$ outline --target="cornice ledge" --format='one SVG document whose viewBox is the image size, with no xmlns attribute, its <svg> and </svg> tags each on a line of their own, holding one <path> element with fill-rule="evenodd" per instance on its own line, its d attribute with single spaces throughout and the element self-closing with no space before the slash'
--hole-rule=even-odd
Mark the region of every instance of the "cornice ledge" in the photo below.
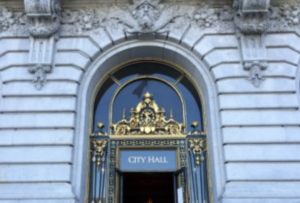
<svg viewBox="0 0 300 203">
<path fill-rule="evenodd" d="M 49 37 L 55 33 L 64 36 L 94 34 L 99 34 L 106 29 L 111 29 L 112 32 L 119 31 L 141 34 L 148 33 L 166 33 L 174 31 L 179 32 L 184 32 L 185 28 L 191 26 L 198 29 L 200 33 L 233 33 L 235 29 L 238 33 L 248 34 L 257 34 L 273 32 L 288 32 L 292 31 L 300 33 L 300 2 L 285 2 L 269 7 L 269 0 L 235 0 L 234 7 L 227 5 L 221 8 L 217 8 L 213 7 L 209 4 L 187 5 L 180 3 L 173 4 L 167 3 L 162 3 L 159 1 L 135 0 L 133 4 L 96 6 L 92 7 L 87 6 L 83 8 L 70 10 L 66 7 L 61 14 L 60 9 L 60 0 L 24 0 L 25 4 L 25 12 L 21 12 L 5 6 L 0 5 L 0 36 L 7 37 L 13 36 L 26 37 L 30 35 L 34 37 Z M 263 7 L 252 9 L 244 5 L 248 2 L 264 2 Z M 38 5 L 43 5 L 44 1 L 46 6 L 38 9 L 32 5 L 39 1 Z M 143 16 L 144 11 L 147 15 Z"/>
<path fill-rule="evenodd" d="M 270 8 L 270 0 L 234 0 L 233 7 L 235 11 L 234 20 L 234 22 L 238 31 L 244 34 L 261 34 L 266 32 L 268 28 L 268 24 L 270 11 L 269 6 Z"/>
<path fill-rule="evenodd" d="M 69 10 L 67 9 L 62 12 L 62 28 L 60 34 L 65 35 L 98 34 L 104 31 L 111 33 L 121 32 L 127 35 L 134 34 L 142 35 L 145 34 L 167 34 L 173 32 L 183 35 L 185 31 L 190 27 L 192 27 L 199 31 L 197 34 L 201 32 L 221 33 L 226 32 L 234 32 L 234 29 L 232 21 L 233 16 L 232 9 L 228 6 L 224 8 L 215 8 L 208 4 L 186 5 L 182 3 L 173 4 L 161 2 L 160 0 L 133 0 L 133 4 L 119 5 L 108 5 L 101 7 L 86 8 L 78 10 Z"/>
</svg>

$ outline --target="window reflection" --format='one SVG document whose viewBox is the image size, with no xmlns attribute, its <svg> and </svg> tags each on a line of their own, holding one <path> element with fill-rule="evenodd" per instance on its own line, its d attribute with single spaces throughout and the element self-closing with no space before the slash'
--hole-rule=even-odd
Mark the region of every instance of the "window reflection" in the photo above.
<svg viewBox="0 0 300 203">
<path fill-rule="evenodd" d="M 109 78 L 108 78 L 102 86 L 97 96 L 96 102 L 95 104 L 94 121 L 94 131 L 95 133 L 98 129 L 97 128 L 97 124 L 98 122 L 102 122 L 104 125 L 103 131 L 106 132 L 108 132 L 109 124 L 109 110 L 110 104 L 112 100 L 114 93 L 118 86 L 114 81 Z"/>
<path fill-rule="evenodd" d="M 126 117 L 129 118 L 130 114 L 130 109 L 135 108 L 138 103 L 143 100 L 143 95 L 148 92 L 152 94 L 154 99 L 159 107 L 164 108 L 166 112 L 167 118 L 170 113 L 171 108 L 173 112 L 174 119 L 179 122 L 184 122 L 183 115 L 183 105 L 179 96 L 175 90 L 167 84 L 155 79 L 140 79 L 129 84 L 119 92 L 115 99 L 113 106 L 112 122 L 115 123 L 122 119 L 122 113 L 124 108 L 126 111 Z"/>
<path fill-rule="evenodd" d="M 184 77 L 177 85 L 178 88 L 181 93 L 182 94 L 187 105 L 186 106 L 187 116 L 188 132 L 192 131 L 192 129 L 190 125 L 195 121 L 198 121 L 200 125 L 201 130 L 200 128 L 199 130 L 203 131 L 203 126 L 201 114 L 201 104 L 200 99 L 198 95 L 197 91 L 190 81 L 189 82 L 188 78 Z"/>
<path fill-rule="evenodd" d="M 162 64 L 154 63 L 146 62 L 148 63 L 139 63 L 128 66 L 123 68 L 119 70 L 113 74 L 121 83 L 124 83 L 130 79 L 143 75 L 156 76 L 160 78 L 164 79 L 169 82 L 173 83 L 175 82 L 177 78 L 179 78 L 182 73 L 168 66 Z"/>
<path fill-rule="evenodd" d="M 125 108 L 126 112 L 126 118 L 128 119 L 130 115 L 130 109 L 135 108 L 138 103 L 143 99 L 143 95 L 147 92 L 151 93 L 158 106 L 165 109 L 167 118 L 169 118 L 170 110 L 172 109 L 175 120 L 179 122 L 186 122 L 187 132 L 193 131 L 190 125 L 193 121 L 198 121 L 200 125 L 201 131 L 203 128 L 201 102 L 197 91 L 195 87 L 188 78 L 188 77 L 179 71 L 166 65 L 150 62 L 145 62 L 143 63 L 137 63 L 125 67 L 112 73 L 113 78 L 108 78 L 100 88 L 95 104 L 94 119 L 94 131 L 97 131 L 96 123 L 103 122 L 105 126 L 104 131 L 109 133 L 110 122 L 115 123 L 122 119 L 123 111 Z M 112 110 L 111 116 L 111 121 L 109 120 L 110 110 Z M 175 89 L 179 90 L 177 93 Z M 113 98 L 116 93 L 115 99 Z M 181 101 L 180 94 L 182 98 Z"/>
</svg>

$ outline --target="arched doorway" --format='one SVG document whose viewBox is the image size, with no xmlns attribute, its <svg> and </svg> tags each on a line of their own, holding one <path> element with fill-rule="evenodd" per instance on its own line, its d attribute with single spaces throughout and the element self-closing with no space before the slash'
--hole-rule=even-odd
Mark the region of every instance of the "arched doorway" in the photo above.
<svg viewBox="0 0 300 203">
<path fill-rule="evenodd" d="M 94 106 L 93 120 L 94 124 L 94 131 L 90 138 L 90 152 L 89 197 L 88 202 L 131 203 L 147 202 L 168 203 L 184 203 L 188 202 L 203 203 L 209 203 L 207 164 L 206 150 L 207 151 L 205 130 L 203 125 L 202 106 L 199 93 L 195 86 L 192 78 L 182 69 L 177 69 L 161 60 L 136 60 L 122 66 L 106 74 L 98 92 Z"/>
<path fill-rule="evenodd" d="M 90 104 L 97 100 L 96 98 L 92 99 L 95 94 L 96 96 L 99 89 L 97 84 L 104 75 L 111 72 L 112 68 L 133 60 L 165 61 L 173 67 L 184 67 L 184 71 L 190 75 L 193 75 L 196 87 L 205 87 L 202 89 L 203 95 L 203 114 L 206 115 L 206 112 L 210 112 L 208 123 L 205 119 L 202 123 L 207 123 L 208 128 L 206 130 L 208 134 L 214 134 L 208 141 L 209 149 L 216 149 L 218 150 L 210 154 L 212 161 L 212 182 L 214 183 L 220 181 L 212 191 L 214 196 L 220 195 L 223 183 L 223 172 L 221 167 L 214 167 L 214 165 L 219 164 L 221 159 L 217 146 L 221 146 L 218 136 L 215 136 L 218 132 L 219 121 L 216 117 L 217 104 L 215 99 L 216 95 L 212 79 L 209 73 L 195 56 L 187 56 L 187 52 L 183 49 L 177 46 L 173 46 L 172 44 L 161 46 L 161 42 L 157 41 L 157 42 L 126 42 L 104 54 L 87 71 L 80 90 L 80 95 L 78 108 L 80 113 L 77 121 L 78 127 L 76 135 L 77 136 L 75 156 L 74 179 L 76 187 L 74 188 L 81 202 L 88 198 L 87 189 L 83 184 L 84 181 L 88 185 L 89 179 L 86 172 L 88 171 L 85 164 L 89 162 L 82 153 L 85 151 L 87 155 L 89 140 L 87 136 L 83 137 L 78 136 L 81 134 L 92 134 L 94 130 L 93 122 L 87 118 L 94 112 L 94 111 Z M 120 193 L 114 191 L 114 195 L 119 194 Z M 103 84 L 103 80 L 99 82 Z M 118 115 L 122 117 L 122 113 Z M 115 200 L 118 197 L 114 196 Z"/>
<path fill-rule="evenodd" d="M 146 59 L 144 60 L 140 59 L 130 61 L 122 65 L 107 73 L 100 82 L 98 87 L 99 89 L 94 105 L 93 132 L 97 131 L 97 123 L 101 121 L 104 125 L 103 130 L 110 134 L 112 134 L 110 126 L 112 123 L 116 123 L 121 120 L 124 112 L 129 116 L 130 110 L 138 104 L 143 99 L 143 95 L 149 92 L 155 97 L 155 101 L 162 107 L 166 109 L 165 113 L 169 115 L 172 111 L 173 116 L 180 122 L 184 124 L 185 128 L 185 134 L 193 130 L 190 125 L 194 121 L 198 121 L 200 125 L 199 127 L 199 131 L 205 131 L 205 127 L 203 121 L 201 97 L 200 90 L 196 88 L 195 83 L 189 74 L 179 67 L 171 67 L 173 65 L 163 60 Z"/>
</svg>

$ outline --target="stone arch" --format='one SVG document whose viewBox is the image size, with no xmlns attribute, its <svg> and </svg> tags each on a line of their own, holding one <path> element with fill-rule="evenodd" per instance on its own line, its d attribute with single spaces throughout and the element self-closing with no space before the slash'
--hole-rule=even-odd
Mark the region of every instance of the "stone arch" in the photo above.
<svg viewBox="0 0 300 203">
<path fill-rule="evenodd" d="M 90 65 L 82 79 L 78 94 L 76 129 L 75 133 L 72 184 L 75 195 L 78 202 L 84 202 L 86 182 L 86 175 L 88 138 L 90 133 L 91 125 L 89 118 L 92 111 L 92 103 L 91 98 L 96 92 L 96 87 L 98 82 L 106 72 L 110 71 L 114 67 L 129 60 L 146 58 L 150 58 L 164 60 L 172 62 L 177 65 L 184 68 L 189 74 L 193 76 L 198 86 L 202 92 L 202 98 L 204 105 L 204 116 L 208 137 L 210 162 L 211 164 L 211 174 L 213 189 L 213 196 L 216 203 L 220 200 L 226 180 L 225 175 L 225 168 L 223 158 L 223 152 L 221 134 L 221 127 L 219 115 L 219 109 L 217 99 L 217 91 L 213 78 L 208 69 L 195 54 L 179 45 L 161 40 L 144 41 L 138 40 L 126 41 L 112 47 L 104 52 Z"/>
</svg>

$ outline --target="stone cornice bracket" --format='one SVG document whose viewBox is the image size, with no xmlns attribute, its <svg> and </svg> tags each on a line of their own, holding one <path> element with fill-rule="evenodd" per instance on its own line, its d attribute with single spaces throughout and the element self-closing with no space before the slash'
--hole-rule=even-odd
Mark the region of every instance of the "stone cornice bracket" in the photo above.
<svg viewBox="0 0 300 203">
<path fill-rule="evenodd" d="M 267 59 L 267 52 L 265 42 L 265 36 L 256 34 L 257 35 L 243 35 L 243 34 L 238 36 L 239 42 L 239 48 L 241 57 L 241 61 L 243 68 L 245 71 L 249 71 L 249 75 L 248 79 L 251 81 L 254 86 L 258 88 L 264 79 L 263 76 L 262 71 L 266 70 L 268 66 Z"/>
<path fill-rule="evenodd" d="M 37 90 L 43 89 L 42 88 L 47 81 L 46 78 L 47 73 L 51 73 L 53 65 L 56 40 L 56 36 L 52 36 L 48 38 L 36 38 L 30 37 L 30 41 L 29 62 L 29 66 L 30 64 L 29 72 L 33 74 L 34 74 L 34 78 L 32 82 L 34 83 Z"/>
<path fill-rule="evenodd" d="M 264 70 L 268 67 L 268 63 L 265 61 L 249 61 L 244 63 L 244 70 L 248 70 L 249 72 L 249 81 L 250 79 L 255 87 L 259 87 L 261 83 L 264 79 L 262 75 L 262 70 Z"/>
<path fill-rule="evenodd" d="M 262 34 L 266 32 L 267 31 L 270 12 L 269 11 L 270 4 L 270 0 L 234 0 L 233 7 L 235 11 L 234 20 L 234 22 L 238 31 L 244 34 Z"/>
<path fill-rule="evenodd" d="M 268 24 L 270 13 L 269 8 L 270 4 L 270 0 L 235 0 L 233 5 L 235 12 L 234 18 L 234 22 L 236 27 L 236 33 L 239 40 L 239 48 L 241 56 L 242 61 L 242 65 L 245 71 L 249 71 L 249 79 L 255 87 L 259 87 L 263 80 L 262 71 L 267 69 L 268 65 L 267 61 L 267 57 L 264 33 L 265 34 L 268 28 Z"/>
<path fill-rule="evenodd" d="M 49 37 L 54 34 L 59 30 L 61 17 L 61 9 L 60 0 L 24 0 L 25 12 L 28 19 L 28 25 L 29 33 L 34 37 L 42 38 Z"/>
<path fill-rule="evenodd" d="M 25 11 L 28 23 L 28 30 L 30 34 L 30 40 L 29 63 L 30 66 L 29 71 L 30 73 L 34 74 L 34 81 L 36 89 L 40 90 L 46 82 L 46 74 L 51 72 L 53 67 L 55 46 L 56 45 L 55 40 L 60 27 L 61 22 L 61 13 L 60 0 L 24 0 Z"/>
</svg>

